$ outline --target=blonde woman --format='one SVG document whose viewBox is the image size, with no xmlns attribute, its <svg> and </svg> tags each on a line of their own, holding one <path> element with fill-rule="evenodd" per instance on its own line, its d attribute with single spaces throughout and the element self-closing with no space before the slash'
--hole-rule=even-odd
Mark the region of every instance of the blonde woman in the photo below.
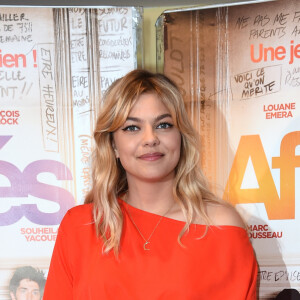
<svg viewBox="0 0 300 300">
<path fill-rule="evenodd" d="M 256 299 L 257 263 L 242 220 L 234 208 L 218 199 L 211 193 L 199 168 L 199 147 L 196 134 L 188 118 L 181 95 L 175 84 L 163 75 L 150 73 L 142 70 L 135 70 L 115 82 L 106 93 L 103 107 L 99 116 L 94 134 L 96 147 L 94 157 L 93 187 L 86 199 L 86 204 L 71 208 L 62 221 L 53 254 L 43 300 L 124 299 L 164 299 L 181 300 L 185 299 L 234 300 Z"/>
</svg>

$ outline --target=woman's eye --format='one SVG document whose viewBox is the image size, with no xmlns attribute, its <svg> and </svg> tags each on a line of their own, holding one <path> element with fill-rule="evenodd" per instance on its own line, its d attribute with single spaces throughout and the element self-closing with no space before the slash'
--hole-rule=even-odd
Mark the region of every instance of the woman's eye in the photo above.
<svg viewBox="0 0 300 300">
<path fill-rule="evenodd" d="M 127 126 L 121 130 L 125 131 L 135 131 L 139 129 L 138 127 L 134 125 L 129 125 L 131 126 Z"/>
<path fill-rule="evenodd" d="M 165 123 L 161 123 L 156 127 L 159 129 L 166 129 L 174 127 L 173 126 L 173 125 L 167 122 L 163 122 Z"/>
</svg>

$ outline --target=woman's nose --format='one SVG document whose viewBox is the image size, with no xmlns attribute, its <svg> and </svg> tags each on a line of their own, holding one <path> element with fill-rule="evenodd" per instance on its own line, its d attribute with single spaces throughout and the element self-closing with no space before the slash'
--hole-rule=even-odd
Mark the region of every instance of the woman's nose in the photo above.
<svg viewBox="0 0 300 300">
<path fill-rule="evenodd" d="M 149 127 L 144 130 L 143 143 L 144 146 L 151 146 L 149 147 L 157 146 L 159 144 L 159 140 L 155 131 L 152 127 L 149 126 Z"/>
</svg>

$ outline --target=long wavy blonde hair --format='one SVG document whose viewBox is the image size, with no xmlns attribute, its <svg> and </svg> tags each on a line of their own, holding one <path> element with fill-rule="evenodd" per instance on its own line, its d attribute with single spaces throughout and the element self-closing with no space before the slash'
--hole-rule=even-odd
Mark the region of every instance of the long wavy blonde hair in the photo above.
<svg viewBox="0 0 300 300">
<path fill-rule="evenodd" d="M 125 170 L 116 158 L 112 144 L 112 134 L 125 123 L 131 109 L 142 94 L 149 93 L 156 94 L 170 112 L 175 126 L 179 129 L 182 138 L 180 159 L 176 168 L 173 189 L 174 200 L 179 204 L 185 217 L 186 223 L 178 237 L 179 243 L 182 236 L 193 221 L 200 218 L 209 224 L 209 219 L 205 209 L 207 202 L 220 203 L 213 193 L 211 192 L 199 166 L 199 149 L 198 136 L 191 123 L 185 109 L 184 102 L 178 88 L 172 81 L 162 74 L 154 74 L 144 70 L 134 70 L 112 84 L 104 96 L 104 104 L 98 117 L 94 134 L 95 146 L 93 161 L 93 188 L 85 199 L 85 203 L 93 203 L 93 212 L 97 235 L 104 239 L 104 252 L 108 252 L 113 249 L 118 255 L 122 232 L 123 216 L 118 200 L 119 196 L 127 192 L 128 188 Z"/>
</svg>

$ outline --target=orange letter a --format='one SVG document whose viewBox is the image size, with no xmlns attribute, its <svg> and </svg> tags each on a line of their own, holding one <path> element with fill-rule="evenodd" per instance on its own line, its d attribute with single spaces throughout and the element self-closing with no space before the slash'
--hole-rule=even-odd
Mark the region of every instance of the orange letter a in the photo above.
<svg viewBox="0 0 300 300">
<path fill-rule="evenodd" d="M 264 203 L 269 219 L 282 219 L 291 218 L 291 215 L 286 215 L 282 209 L 282 205 L 278 195 L 261 141 L 259 135 L 250 135 L 248 136 L 241 136 L 240 142 L 238 146 L 231 170 L 229 176 L 226 187 L 224 198 L 231 202 L 233 205 L 241 203 Z M 242 189 L 241 187 L 249 158 L 251 158 L 256 177 L 259 187 L 257 188 Z"/>
</svg>

